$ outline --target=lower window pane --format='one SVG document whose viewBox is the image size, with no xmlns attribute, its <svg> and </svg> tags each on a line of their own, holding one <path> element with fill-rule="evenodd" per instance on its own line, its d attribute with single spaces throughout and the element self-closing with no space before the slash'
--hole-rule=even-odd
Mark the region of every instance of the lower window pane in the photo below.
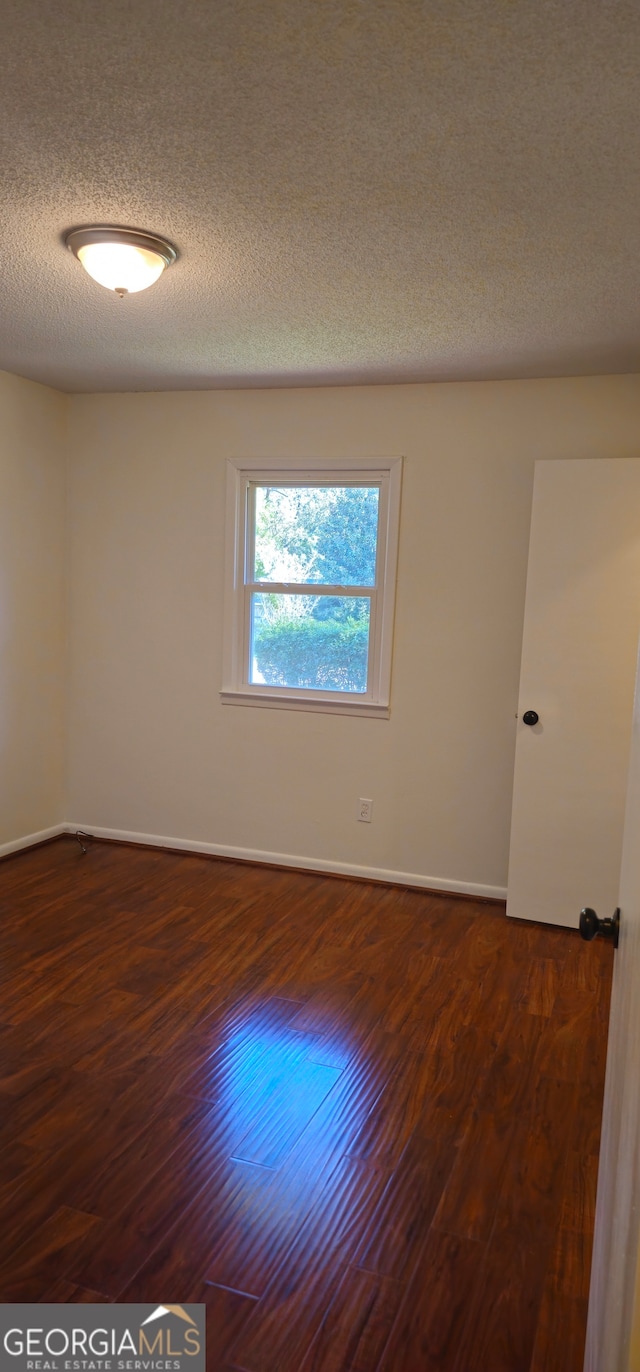
<svg viewBox="0 0 640 1372">
<path fill-rule="evenodd" d="M 250 682 L 269 686 L 363 693 L 367 690 L 370 613 L 370 599 L 366 597 L 345 597 L 252 593 L 251 617 Z"/>
</svg>

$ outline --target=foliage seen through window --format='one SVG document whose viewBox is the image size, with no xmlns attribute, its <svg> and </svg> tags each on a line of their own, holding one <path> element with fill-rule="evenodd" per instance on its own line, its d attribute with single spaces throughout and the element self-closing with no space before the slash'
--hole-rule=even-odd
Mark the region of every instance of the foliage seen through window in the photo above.
<svg viewBox="0 0 640 1372">
<path fill-rule="evenodd" d="M 255 524 L 254 583 L 275 583 L 279 588 L 251 594 L 251 681 L 272 686 L 363 693 L 367 690 L 371 601 L 364 588 L 375 586 L 379 504 L 378 486 L 278 485 L 255 487 Z M 362 588 L 362 594 L 332 594 L 313 592 L 312 587 L 355 590 Z M 288 589 L 296 585 L 295 595 Z"/>
</svg>

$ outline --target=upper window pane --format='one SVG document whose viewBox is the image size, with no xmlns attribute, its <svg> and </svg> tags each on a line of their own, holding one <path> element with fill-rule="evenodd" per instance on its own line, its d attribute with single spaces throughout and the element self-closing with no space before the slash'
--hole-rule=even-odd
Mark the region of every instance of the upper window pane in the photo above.
<svg viewBox="0 0 640 1372">
<path fill-rule="evenodd" d="M 255 563 L 251 579 L 256 582 L 305 583 L 331 585 L 372 587 L 376 585 L 376 555 L 378 528 L 379 486 L 283 485 L 255 485 Z"/>
</svg>

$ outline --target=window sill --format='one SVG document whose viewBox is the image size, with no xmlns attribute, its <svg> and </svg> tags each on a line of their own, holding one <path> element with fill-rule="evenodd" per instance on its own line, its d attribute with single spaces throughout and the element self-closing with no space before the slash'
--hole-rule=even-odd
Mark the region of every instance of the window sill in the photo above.
<svg viewBox="0 0 640 1372">
<path fill-rule="evenodd" d="M 353 696 L 344 698 L 314 696 L 292 693 L 286 696 L 243 690 L 224 689 L 219 693 L 222 704 L 271 708 L 343 715 L 354 715 L 373 718 L 390 718 L 390 709 L 388 704 L 360 700 Z"/>
</svg>

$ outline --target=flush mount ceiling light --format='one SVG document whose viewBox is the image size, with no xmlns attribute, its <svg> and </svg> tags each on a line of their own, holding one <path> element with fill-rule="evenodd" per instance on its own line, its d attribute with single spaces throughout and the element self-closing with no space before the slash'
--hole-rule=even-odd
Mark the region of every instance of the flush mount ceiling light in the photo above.
<svg viewBox="0 0 640 1372">
<path fill-rule="evenodd" d="M 99 225 L 72 229 L 65 236 L 66 246 L 72 251 L 92 278 L 121 297 L 143 290 L 152 285 L 177 258 L 177 250 L 166 240 L 150 233 L 106 225 Z"/>
</svg>

